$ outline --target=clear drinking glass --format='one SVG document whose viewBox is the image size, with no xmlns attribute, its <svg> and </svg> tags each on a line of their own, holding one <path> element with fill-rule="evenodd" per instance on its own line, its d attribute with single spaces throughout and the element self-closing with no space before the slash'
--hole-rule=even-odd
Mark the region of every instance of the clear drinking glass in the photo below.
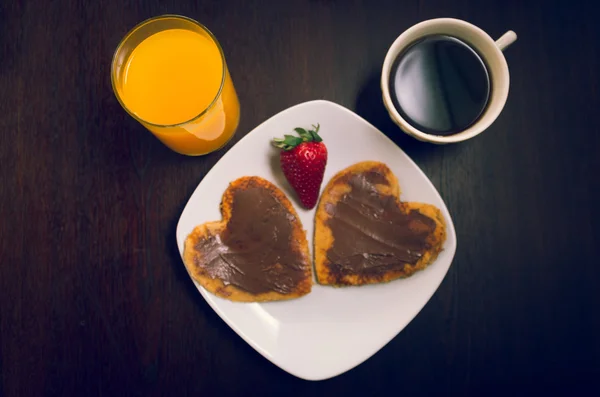
<svg viewBox="0 0 600 397">
<path fill-rule="evenodd" d="M 111 70 L 111 77 L 114 93 L 124 109 L 168 147 L 179 153 L 192 156 L 207 154 L 220 148 L 231 139 L 239 123 L 240 107 L 238 98 L 228 70 L 222 48 L 213 34 L 201 24 L 189 18 L 176 15 L 162 15 L 145 21 L 137 25 L 122 39 L 114 54 Z"/>
</svg>

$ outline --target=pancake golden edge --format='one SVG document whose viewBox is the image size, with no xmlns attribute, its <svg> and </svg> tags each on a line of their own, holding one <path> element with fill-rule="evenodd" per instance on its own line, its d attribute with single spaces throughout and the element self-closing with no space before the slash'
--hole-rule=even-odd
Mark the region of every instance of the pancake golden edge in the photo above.
<svg viewBox="0 0 600 397">
<path fill-rule="evenodd" d="M 191 277 L 208 291 L 220 297 L 237 302 L 260 302 L 286 300 L 297 298 L 310 293 L 312 288 L 312 269 L 306 235 L 299 217 L 289 199 L 280 189 L 270 182 L 257 176 L 246 176 L 231 182 L 223 195 L 220 206 L 222 221 L 209 222 L 198 226 L 189 234 L 184 243 L 184 250 L 183 261 Z M 250 187 L 261 187 L 268 190 L 276 200 L 280 202 L 290 214 L 294 216 L 292 236 L 290 243 L 290 249 L 300 253 L 305 267 L 305 276 L 296 287 L 294 291 L 288 294 L 283 294 L 273 291 L 256 294 L 252 294 L 233 285 L 225 285 L 222 280 L 209 277 L 203 266 L 196 265 L 197 262 L 202 263 L 202 253 L 194 249 L 196 242 L 209 236 L 215 235 L 224 230 L 232 214 L 234 192 L 238 189 L 246 189 Z"/>
<path fill-rule="evenodd" d="M 400 278 L 408 277 L 420 270 L 424 269 L 436 259 L 446 238 L 446 226 L 443 216 L 438 208 L 433 205 L 415 202 L 400 202 L 400 188 L 397 178 L 385 164 L 373 161 L 365 161 L 353 165 L 339 172 L 329 181 L 322 194 L 317 209 L 315 219 L 314 252 L 316 278 L 318 283 L 324 285 L 342 286 L 371 284 L 387 282 Z M 332 233 L 327 223 L 331 216 L 325 211 L 327 204 L 335 205 L 347 193 L 352 189 L 345 181 L 353 174 L 357 174 L 374 171 L 382 175 L 388 181 L 388 185 L 376 185 L 378 192 L 387 196 L 391 195 L 395 197 L 399 207 L 403 212 L 407 213 L 412 210 L 416 210 L 434 221 L 436 225 L 435 230 L 426 242 L 432 247 L 427 250 L 415 265 L 405 264 L 402 270 L 389 271 L 377 276 L 369 276 L 353 274 L 336 275 L 329 271 L 330 262 L 327 257 L 327 251 L 333 246 L 334 240 Z"/>
</svg>

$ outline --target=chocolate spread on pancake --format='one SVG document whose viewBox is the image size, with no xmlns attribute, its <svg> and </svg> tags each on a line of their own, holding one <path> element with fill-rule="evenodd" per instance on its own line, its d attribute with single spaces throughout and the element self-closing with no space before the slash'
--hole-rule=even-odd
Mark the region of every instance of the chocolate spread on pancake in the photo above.
<svg viewBox="0 0 600 397">
<path fill-rule="evenodd" d="M 351 186 L 351 191 L 343 195 L 338 203 L 327 205 L 326 210 L 331 217 L 327 222 L 335 241 L 327 253 L 331 270 L 339 275 L 352 274 L 375 276 L 382 275 L 391 270 L 402 270 L 405 264 L 415 265 L 429 247 L 427 239 L 435 229 L 436 225 L 434 221 L 415 210 L 403 213 L 395 196 L 383 195 L 376 189 L 375 184 L 390 185 L 384 176 L 374 171 L 349 176 L 347 183 Z"/>
<path fill-rule="evenodd" d="M 194 248 L 200 253 L 202 261 L 196 260 L 196 265 L 205 269 L 209 277 L 219 279 L 226 285 L 233 285 L 250 293 L 256 294 L 274 291 L 284 294 L 292 292 L 301 280 L 305 278 L 306 261 L 299 249 L 293 249 L 291 240 L 294 222 L 299 222 L 266 188 L 253 186 L 243 189 L 236 189 L 233 194 L 231 217 L 224 230 L 216 235 L 212 235 L 198 241 Z"/>
</svg>

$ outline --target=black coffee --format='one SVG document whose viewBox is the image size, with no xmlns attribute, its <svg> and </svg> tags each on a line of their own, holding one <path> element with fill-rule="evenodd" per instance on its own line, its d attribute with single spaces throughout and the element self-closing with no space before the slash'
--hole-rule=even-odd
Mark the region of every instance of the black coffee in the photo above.
<svg viewBox="0 0 600 397">
<path fill-rule="evenodd" d="M 437 35 L 425 38 L 413 44 L 400 54 L 393 65 L 390 77 L 390 92 L 395 106 L 404 119 L 415 128 L 428 133 L 438 135 L 451 135 L 465 130 L 481 116 L 487 104 L 490 94 L 490 82 L 487 68 L 478 54 L 469 45 L 451 36 Z"/>
</svg>

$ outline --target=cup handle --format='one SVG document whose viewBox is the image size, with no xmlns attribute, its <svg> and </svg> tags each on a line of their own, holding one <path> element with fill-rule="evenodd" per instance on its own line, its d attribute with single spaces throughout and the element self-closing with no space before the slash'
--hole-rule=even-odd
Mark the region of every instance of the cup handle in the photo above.
<svg viewBox="0 0 600 397">
<path fill-rule="evenodd" d="M 497 47 L 502 51 L 504 50 L 509 46 L 516 41 L 517 37 L 516 33 L 514 31 L 510 30 L 504 34 L 495 42 Z"/>
</svg>

